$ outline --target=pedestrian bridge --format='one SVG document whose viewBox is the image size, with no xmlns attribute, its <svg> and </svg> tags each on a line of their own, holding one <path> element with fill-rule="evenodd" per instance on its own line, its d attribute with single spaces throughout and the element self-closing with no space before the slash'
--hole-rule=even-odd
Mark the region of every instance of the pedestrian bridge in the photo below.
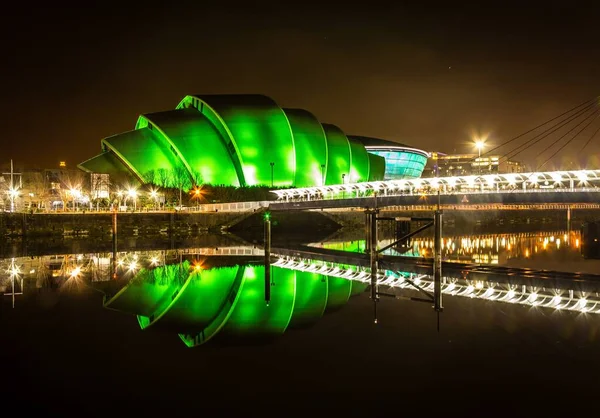
<svg viewBox="0 0 600 418">
<path fill-rule="evenodd" d="M 446 208 L 462 209 L 485 208 L 509 208 L 518 209 L 541 208 L 554 209 L 583 208 L 596 209 L 600 208 L 600 170 L 578 170 L 574 171 L 560 171 L 521 173 L 491 174 L 481 175 L 407 179 L 330 185 L 302 188 L 280 189 L 271 191 L 278 196 L 277 201 L 271 202 L 269 206 L 271 210 L 316 209 L 320 208 L 381 207 L 397 206 L 402 209 L 419 208 L 429 209 L 439 203 Z"/>
</svg>

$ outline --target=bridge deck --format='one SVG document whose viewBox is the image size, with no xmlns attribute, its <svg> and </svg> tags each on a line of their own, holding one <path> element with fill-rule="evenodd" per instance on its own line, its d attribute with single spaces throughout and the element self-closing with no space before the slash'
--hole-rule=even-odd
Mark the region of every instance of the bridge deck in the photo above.
<svg viewBox="0 0 600 418">
<path fill-rule="evenodd" d="M 443 194 L 439 195 L 440 204 L 446 208 L 467 206 L 495 206 L 499 208 L 506 205 L 525 205 L 546 206 L 557 209 L 574 205 L 592 208 L 600 208 L 600 192 L 582 191 L 547 191 L 543 192 L 515 193 L 506 192 L 492 193 L 494 192 L 462 194 Z M 353 207 L 362 208 L 383 207 L 397 206 L 406 207 L 432 206 L 438 203 L 438 196 L 433 194 L 425 195 L 408 195 L 388 195 L 373 197 L 364 197 L 340 199 L 307 200 L 291 201 L 274 201 L 269 204 L 269 210 L 274 211 L 347 208 Z"/>
</svg>

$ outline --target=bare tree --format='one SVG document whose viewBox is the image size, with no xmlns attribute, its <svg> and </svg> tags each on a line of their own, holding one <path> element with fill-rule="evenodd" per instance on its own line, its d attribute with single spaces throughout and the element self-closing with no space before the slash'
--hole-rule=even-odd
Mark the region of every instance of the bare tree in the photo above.
<svg viewBox="0 0 600 418">
<path fill-rule="evenodd" d="M 183 191 L 188 192 L 192 187 L 192 180 L 189 173 L 185 167 L 181 166 L 176 166 L 172 171 L 172 175 L 173 185 L 178 189 L 179 193 L 179 206 L 181 209 L 182 203 L 182 197 Z"/>
<path fill-rule="evenodd" d="M 41 172 L 34 172 L 32 173 L 28 173 L 24 178 L 23 188 L 28 195 L 30 204 L 35 203 L 39 209 L 42 206 L 46 207 L 50 200 L 51 194 L 50 195 L 49 185 L 44 176 Z"/>
<path fill-rule="evenodd" d="M 169 170 L 162 168 L 157 170 L 156 170 L 154 178 L 154 184 L 162 188 L 167 188 L 171 187 L 171 176 Z"/>
<path fill-rule="evenodd" d="M 145 179 L 147 183 L 151 184 L 156 185 L 157 171 L 158 170 L 152 169 L 144 173 L 144 179 Z"/>
<path fill-rule="evenodd" d="M 195 169 L 192 169 L 191 176 L 192 187 L 199 187 L 203 185 L 203 178 L 199 170 Z"/>
<path fill-rule="evenodd" d="M 75 201 L 76 195 L 72 192 L 77 191 L 82 193 L 89 190 L 88 177 L 83 171 L 77 170 L 67 170 L 59 173 L 60 187 L 59 194 L 63 203 L 63 208 L 65 208 L 65 202 L 69 200 L 73 202 L 73 210 L 75 210 Z"/>
</svg>

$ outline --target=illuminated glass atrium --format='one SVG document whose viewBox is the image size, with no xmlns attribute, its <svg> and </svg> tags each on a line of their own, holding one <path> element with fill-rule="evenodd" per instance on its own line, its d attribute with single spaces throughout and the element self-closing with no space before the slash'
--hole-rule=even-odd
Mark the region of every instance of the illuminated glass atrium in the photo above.
<svg viewBox="0 0 600 418">
<path fill-rule="evenodd" d="M 368 153 L 380 156 L 384 158 L 386 163 L 384 180 L 419 178 L 424 170 L 429 154 L 425 151 L 413 148 L 402 144 L 380 139 L 354 136 L 354 138 L 364 144 Z"/>
<path fill-rule="evenodd" d="M 102 153 L 78 165 L 80 169 L 90 173 L 103 173 L 118 177 L 125 176 L 141 184 L 152 183 L 165 187 L 190 188 L 195 184 L 246 186 L 263 185 L 278 187 L 304 187 L 383 180 L 384 172 L 407 177 L 419 177 L 425 164 L 427 153 L 402 146 L 403 151 L 384 155 L 376 148 L 372 153 L 363 141 L 364 137 L 348 136 L 335 125 L 321 123 L 307 110 L 281 108 L 270 98 L 260 95 L 188 95 L 178 104 L 176 109 L 139 116 L 134 130 L 108 137 L 101 141 Z"/>
</svg>

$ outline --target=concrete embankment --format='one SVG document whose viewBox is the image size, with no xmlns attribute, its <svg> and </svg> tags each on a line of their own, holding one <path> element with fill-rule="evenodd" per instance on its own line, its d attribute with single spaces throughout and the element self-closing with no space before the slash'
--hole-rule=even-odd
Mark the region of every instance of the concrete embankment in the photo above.
<svg viewBox="0 0 600 418">
<path fill-rule="evenodd" d="M 112 234 L 112 213 L 38 213 L 31 214 L 17 213 L 13 214 L 5 213 L 0 219 L 0 230 L 4 236 L 26 236 L 30 237 L 47 236 L 100 236 Z M 187 214 L 171 212 L 162 212 L 158 213 L 118 213 L 117 218 L 119 235 L 157 235 L 162 233 L 182 235 L 186 235 L 204 231 L 217 230 L 227 226 L 242 215 L 238 213 L 201 213 Z"/>
<path fill-rule="evenodd" d="M 209 232 L 230 231 L 252 241 L 262 237 L 263 220 L 264 212 L 203 212 L 195 213 L 175 212 L 121 213 L 117 214 L 118 232 L 119 237 L 169 236 L 184 237 Z M 112 233 L 112 213 L 42 213 L 38 214 L 4 213 L 0 215 L 0 236 L 9 237 L 33 238 L 67 236 L 111 237 Z M 533 210 L 459 211 L 445 210 L 444 215 L 444 229 L 448 231 L 453 229 L 463 234 L 509 232 L 513 230 L 526 231 L 539 231 L 553 229 L 568 229 L 566 210 Z M 331 210 L 288 211 L 276 211 L 271 214 L 273 234 L 278 236 L 317 233 L 324 236 L 334 232 L 341 227 L 364 229 L 365 217 L 364 212 L 360 210 L 331 211 Z M 571 229 L 579 228 L 584 221 L 600 220 L 600 211 L 582 209 L 571 211 Z M 433 214 L 421 211 L 409 212 L 388 211 L 382 210 L 381 217 L 424 217 Z M 383 221 L 382 228 L 386 227 Z"/>
<path fill-rule="evenodd" d="M 207 232 L 220 232 L 232 229 L 261 234 L 264 213 L 258 212 L 179 212 L 117 213 L 117 228 L 119 236 L 155 236 L 162 235 L 191 236 Z M 100 237 L 112 235 L 112 213 L 2 213 L 0 217 L 0 236 L 11 237 L 24 237 L 81 236 Z M 306 230 L 307 226 L 313 228 L 334 231 L 340 227 L 326 216 L 316 212 L 280 212 L 272 216 L 273 230 L 282 233 L 293 233 Z"/>
</svg>

